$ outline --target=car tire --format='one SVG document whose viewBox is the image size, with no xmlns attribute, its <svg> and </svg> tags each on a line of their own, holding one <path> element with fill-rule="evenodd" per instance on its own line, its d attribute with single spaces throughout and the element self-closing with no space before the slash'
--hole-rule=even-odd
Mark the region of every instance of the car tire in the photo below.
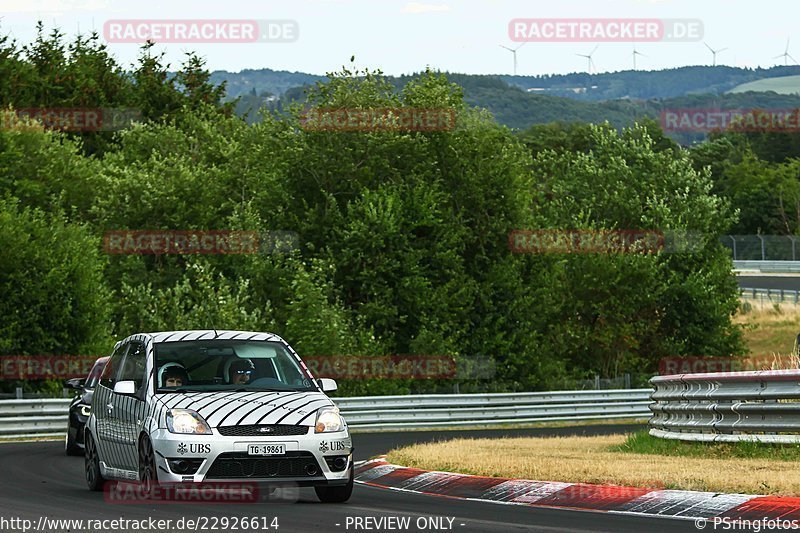
<svg viewBox="0 0 800 533">
<path fill-rule="evenodd" d="M 149 495 L 154 491 L 154 486 L 158 484 L 158 479 L 157 468 L 155 464 L 155 454 L 150 440 L 148 436 L 144 435 L 140 438 L 138 447 L 139 453 L 139 478 L 144 494 Z"/>
<path fill-rule="evenodd" d="M 99 461 L 99 457 L 96 445 L 92 437 L 90 432 L 86 431 L 85 436 L 85 475 L 88 487 L 92 491 L 102 491 L 106 481 L 102 476 Z"/>
<path fill-rule="evenodd" d="M 322 503 L 342 503 L 348 501 L 351 497 L 354 485 L 354 468 L 351 466 L 350 476 L 347 484 L 340 486 L 329 486 L 315 487 L 315 492 Z"/>
<path fill-rule="evenodd" d="M 71 435 L 69 428 L 68 427 L 67 434 L 65 440 L 65 454 L 68 456 L 76 456 L 83 455 L 84 451 L 81 447 L 76 444 L 75 439 Z"/>
</svg>

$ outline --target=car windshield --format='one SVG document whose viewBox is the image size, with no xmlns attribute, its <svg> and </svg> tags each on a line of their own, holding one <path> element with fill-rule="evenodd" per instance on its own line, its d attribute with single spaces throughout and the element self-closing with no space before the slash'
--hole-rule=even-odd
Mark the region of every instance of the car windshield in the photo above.
<svg viewBox="0 0 800 533">
<path fill-rule="evenodd" d="M 155 343 L 156 388 L 158 392 L 187 392 L 191 391 L 206 392 L 231 390 L 252 391 L 264 390 L 277 391 L 312 391 L 317 389 L 309 376 L 283 344 L 277 342 L 222 340 L 197 340 L 193 341 Z"/>
</svg>

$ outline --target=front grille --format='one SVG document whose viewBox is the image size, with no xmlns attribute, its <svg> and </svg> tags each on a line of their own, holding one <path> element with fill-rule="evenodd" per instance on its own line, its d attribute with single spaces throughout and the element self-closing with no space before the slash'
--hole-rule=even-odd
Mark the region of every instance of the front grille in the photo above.
<svg viewBox="0 0 800 533">
<path fill-rule="evenodd" d="M 290 436 L 303 435 L 307 434 L 310 428 L 309 426 L 301 426 L 293 425 L 278 424 L 274 425 L 247 425 L 221 426 L 217 428 L 220 434 L 224 436 L 260 436 L 264 437 L 275 436 Z"/>
<path fill-rule="evenodd" d="M 284 456 L 266 457 L 256 457 L 238 452 L 220 454 L 210 468 L 206 476 L 207 479 L 260 479 L 298 477 L 312 477 L 321 475 L 321 471 L 317 462 L 311 452 L 287 452 Z"/>
</svg>

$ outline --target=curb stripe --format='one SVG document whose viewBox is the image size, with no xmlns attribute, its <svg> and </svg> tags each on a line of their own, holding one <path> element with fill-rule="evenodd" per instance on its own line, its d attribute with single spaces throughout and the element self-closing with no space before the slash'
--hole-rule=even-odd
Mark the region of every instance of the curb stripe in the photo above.
<svg viewBox="0 0 800 533">
<path fill-rule="evenodd" d="M 766 518 L 770 520 L 776 519 L 787 520 L 796 520 L 800 521 L 800 498 L 794 497 L 764 496 L 756 497 L 744 503 L 735 509 L 735 514 L 725 513 L 720 516 L 725 517 L 759 520 Z"/>
<path fill-rule="evenodd" d="M 358 464 L 355 470 L 356 482 L 372 486 L 422 494 L 486 502 L 591 511 L 598 511 L 623 514 L 681 519 L 709 519 L 720 517 L 756 520 L 769 519 L 800 520 L 800 498 L 657 489 L 580 483 L 550 482 L 489 477 L 443 472 L 429 471 L 389 464 L 384 456 Z"/>
</svg>

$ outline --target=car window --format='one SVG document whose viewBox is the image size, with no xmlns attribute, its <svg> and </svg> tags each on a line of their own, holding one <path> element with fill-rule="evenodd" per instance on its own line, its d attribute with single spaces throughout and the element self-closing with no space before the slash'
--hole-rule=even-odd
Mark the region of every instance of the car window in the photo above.
<svg viewBox="0 0 800 533">
<path fill-rule="evenodd" d="M 116 348 L 110 357 L 104 368 L 100 378 L 100 384 L 107 387 L 112 388 L 116 380 L 122 360 L 128 345 L 127 343 L 123 343 Z"/>
<path fill-rule="evenodd" d="M 146 366 L 146 353 L 144 345 L 139 342 L 131 342 L 128 346 L 127 354 L 122 365 L 118 380 L 133 381 L 136 385 L 137 392 L 142 389 L 144 382 L 144 377 Z"/>
<path fill-rule="evenodd" d="M 213 339 L 154 343 L 155 364 L 158 369 L 159 389 L 170 389 L 162 383 L 162 372 L 166 372 L 168 368 L 179 369 L 171 371 L 185 374 L 183 386 L 204 391 L 214 391 L 241 388 L 291 390 L 316 390 L 313 384 L 303 372 L 295 358 L 281 343 L 261 341 L 222 340 Z"/>
</svg>

